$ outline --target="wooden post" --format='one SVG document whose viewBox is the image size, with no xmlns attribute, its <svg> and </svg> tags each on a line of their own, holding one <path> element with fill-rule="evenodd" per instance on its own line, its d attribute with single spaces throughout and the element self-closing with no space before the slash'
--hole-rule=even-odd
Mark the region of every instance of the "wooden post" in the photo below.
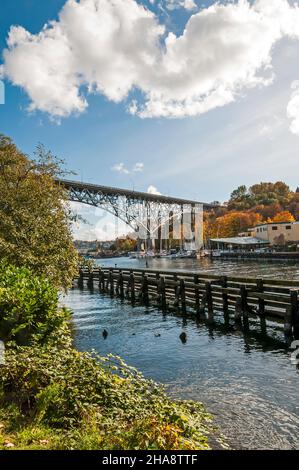
<svg viewBox="0 0 299 470">
<path fill-rule="evenodd" d="M 204 292 L 201 298 L 200 302 L 199 313 L 199 317 L 203 319 L 206 319 L 205 311 L 207 296 L 206 292 Z"/>
<path fill-rule="evenodd" d="M 225 326 L 229 326 L 229 308 L 228 293 L 223 289 L 227 289 L 228 281 L 227 276 L 222 276 L 220 280 L 220 284 L 222 288 L 222 298 L 223 308 L 224 322 Z"/>
<path fill-rule="evenodd" d="M 258 312 L 261 317 L 264 317 L 265 315 L 265 300 L 261 298 L 259 298 L 258 301 Z M 264 292 L 264 280 L 262 279 L 257 279 L 256 282 L 257 288 L 257 292 L 262 293 Z"/>
<path fill-rule="evenodd" d="M 124 298 L 124 289 L 123 274 L 121 270 L 119 273 L 119 294 L 121 298 Z"/>
<path fill-rule="evenodd" d="M 161 302 L 161 298 L 160 285 L 160 275 L 157 271 L 156 276 L 157 288 L 156 293 L 157 291 L 157 296 L 156 296 L 158 304 L 162 303 Z"/>
<path fill-rule="evenodd" d="M 119 285 L 120 277 L 120 271 L 118 271 L 118 274 L 116 282 L 115 292 L 118 297 L 120 294 L 120 283 Z"/>
<path fill-rule="evenodd" d="M 114 296 L 114 287 L 113 272 L 111 268 L 109 271 L 109 288 L 110 286 L 109 292 L 111 296 Z"/>
<path fill-rule="evenodd" d="M 102 292 L 106 291 L 105 290 L 105 275 L 103 271 L 100 271 L 100 276 L 99 287 Z"/>
<path fill-rule="evenodd" d="M 194 275 L 194 280 L 195 288 L 194 286 L 195 304 L 195 310 L 198 316 L 200 312 L 200 304 L 199 287 L 199 275 L 195 274 L 197 275 Z"/>
<path fill-rule="evenodd" d="M 290 305 L 286 307 L 285 319 L 284 328 L 284 333 L 287 339 L 292 337 L 292 306 Z"/>
<path fill-rule="evenodd" d="M 98 285 L 99 290 L 101 290 L 101 268 L 99 268 L 99 272 Z"/>
<path fill-rule="evenodd" d="M 94 287 L 94 276 L 93 271 L 90 271 L 89 274 L 88 278 L 87 287 L 92 290 Z"/>
<path fill-rule="evenodd" d="M 177 285 L 178 279 L 177 273 L 175 273 L 173 277 L 174 282 L 176 283 L 174 289 L 175 300 L 174 301 L 174 306 L 177 307 L 179 306 L 180 292 L 180 287 Z"/>
<path fill-rule="evenodd" d="M 291 306 L 292 318 L 292 327 L 293 335 L 296 340 L 299 339 L 299 317 L 298 298 L 298 294 L 297 290 L 291 290 L 290 293 Z"/>
<path fill-rule="evenodd" d="M 164 277 L 161 277 L 159 283 L 160 281 L 160 294 L 161 306 L 163 310 L 165 310 L 167 305 L 166 304 L 166 296 L 165 285 L 165 281 Z"/>
<path fill-rule="evenodd" d="M 141 293 L 142 301 L 147 304 L 149 299 L 148 294 L 148 281 L 147 274 L 146 276 L 144 272 L 142 276 Z"/>
<path fill-rule="evenodd" d="M 107 274 L 107 278 L 105 283 L 104 281 L 104 290 L 105 292 L 109 292 L 109 274 Z"/>
<path fill-rule="evenodd" d="M 223 309 L 225 315 L 226 314 L 228 310 L 228 296 L 227 292 L 223 291 L 222 292 Z M 223 289 L 226 289 L 227 287 L 227 276 L 222 276 L 221 279 L 221 285 Z"/>
<path fill-rule="evenodd" d="M 84 286 L 84 274 L 82 269 L 79 270 L 78 286 L 79 288 L 83 288 Z"/>
<path fill-rule="evenodd" d="M 240 325 L 242 322 L 242 299 L 241 288 L 240 291 L 240 296 L 236 298 L 235 307 L 235 312 L 234 319 L 236 324 Z"/>
<path fill-rule="evenodd" d="M 130 294 L 131 278 L 132 270 L 130 273 L 129 279 L 128 279 L 124 293 L 125 298 L 129 298 Z"/>
<path fill-rule="evenodd" d="M 183 312 L 187 311 L 186 310 L 186 304 L 185 287 L 185 283 L 184 279 L 181 279 L 180 282 L 180 289 L 181 307 Z"/>
<path fill-rule="evenodd" d="M 208 322 L 212 324 L 213 323 L 214 323 L 213 301 L 212 296 L 212 291 L 211 282 L 207 282 L 205 283 L 206 299 L 206 303 L 208 307 Z"/>
<path fill-rule="evenodd" d="M 235 310 L 235 323 L 237 324 L 241 324 L 243 318 L 243 322 L 244 328 L 248 329 L 249 324 L 248 321 L 248 315 L 247 296 L 247 292 L 246 287 L 247 286 L 243 285 L 240 287 L 240 291 L 239 298 L 236 299 Z"/>
<path fill-rule="evenodd" d="M 136 301 L 135 300 L 135 279 L 134 274 L 131 270 L 130 275 L 130 297 L 132 302 Z"/>
<path fill-rule="evenodd" d="M 248 330 L 249 326 L 248 313 L 247 294 L 247 290 L 245 285 L 243 286 L 241 286 L 240 290 L 241 302 L 242 308 L 243 326 L 245 330 Z"/>
</svg>

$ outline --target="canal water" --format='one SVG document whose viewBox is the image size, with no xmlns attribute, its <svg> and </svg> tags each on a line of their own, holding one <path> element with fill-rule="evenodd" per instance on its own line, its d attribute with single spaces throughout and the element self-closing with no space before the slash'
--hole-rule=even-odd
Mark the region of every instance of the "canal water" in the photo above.
<svg viewBox="0 0 299 470">
<path fill-rule="evenodd" d="M 298 388 L 299 370 L 291 361 L 291 351 L 286 348 L 281 328 L 273 322 L 268 325 L 267 334 L 262 331 L 259 324 L 254 322 L 250 325 L 250 333 L 245 336 L 232 325 L 224 326 L 221 313 L 216 316 L 215 328 L 208 327 L 204 322 L 198 323 L 193 319 L 163 313 L 154 307 L 132 306 L 129 302 L 111 298 L 96 291 L 74 289 L 64 298 L 64 303 L 73 310 L 76 348 L 83 351 L 94 349 L 103 355 L 110 353 L 122 356 L 128 364 L 138 368 L 146 376 L 166 385 L 168 393 L 176 398 L 191 399 L 203 402 L 212 414 L 231 447 L 238 449 L 299 449 L 299 399 Z M 194 260 L 151 260 L 149 265 L 155 269 L 178 269 L 230 274 L 299 279 L 299 265 L 286 263 L 267 263 L 226 261 Z M 113 259 L 100 262 L 106 265 L 142 267 L 143 261 L 124 259 Z M 182 343 L 179 337 L 183 330 L 187 335 L 187 343 Z M 108 337 L 104 339 L 102 333 L 104 327 L 108 332 Z"/>
</svg>

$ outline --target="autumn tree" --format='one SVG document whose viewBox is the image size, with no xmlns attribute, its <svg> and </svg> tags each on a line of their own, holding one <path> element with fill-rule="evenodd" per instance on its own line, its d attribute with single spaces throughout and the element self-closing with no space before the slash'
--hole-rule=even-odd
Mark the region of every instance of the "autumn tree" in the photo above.
<svg viewBox="0 0 299 470">
<path fill-rule="evenodd" d="M 227 237 L 232 237 L 237 236 L 239 232 L 241 232 L 262 222 L 262 218 L 259 214 L 251 212 L 240 212 L 236 211 L 234 212 L 230 212 L 225 215 L 221 217 L 218 217 L 213 225 L 211 236 L 212 238 Z"/>
<path fill-rule="evenodd" d="M 288 206 L 288 210 L 291 212 L 295 219 L 295 220 L 299 220 L 299 192 L 297 188 L 297 191 L 294 193 L 292 198 Z"/>
<path fill-rule="evenodd" d="M 127 252 L 134 251 L 136 247 L 137 243 L 137 241 L 128 236 L 125 238 L 120 238 L 116 239 L 115 245 L 117 250 Z"/>
<path fill-rule="evenodd" d="M 268 206 L 278 204 L 281 210 L 286 209 L 294 194 L 284 182 L 279 181 L 275 183 L 265 182 L 253 185 L 247 189 L 246 186 L 240 186 L 232 192 L 228 205 L 229 210 L 245 210 L 259 206 Z"/>
<path fill-rule="evenodd" d="M 258 213 L 262 216 L 263 220 L 271 219 L 277 215 L 275 214 L 277 214 L 283 210 L 280 204 L 276 202 L 269 205 L 260 204 L 256 206 L 254 206 L 251 210 L 256 213 Z"/>
<path fill-rule="evenodd" d="M 77 268 L 77 253 L 74 247 L 71 232 L 71 214 L 67 202 L 67 195 L 63 187 L 55 183 L 55 178 L 63 175 L 60 161 L 54 157 L 41 146 L 37 148 L 35 159 L 30 159 L 16 147 L 14 143 L 8 137 L 0 136 L 0 257 L 17 266 L 25 266 L 31 268 L 37 273 L 42 273 L 52 280 L 55 286 L 62 288 L 66 288 L 70 285 Z"/>
<path fill-rule="evenodd" d="M 288 211 L 284 211 L 280 212 L 273 217 L 273 219 L 269 219 L 266 221 L 270 223 L 289 222 L 294 222 L 295 220 L 294 216 Z"/>
</svg>

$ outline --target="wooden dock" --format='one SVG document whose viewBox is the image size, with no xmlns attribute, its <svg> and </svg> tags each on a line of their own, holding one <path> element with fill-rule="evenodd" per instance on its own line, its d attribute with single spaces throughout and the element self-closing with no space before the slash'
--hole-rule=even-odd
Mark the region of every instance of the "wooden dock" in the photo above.
<svg viewBox="0 0 299 470">
<path fill-rule="evenodd" d="M 265 260 L 274 261 L 278 260 L 299 262 L 299 252 L 267 252 L 263 253 L 249 252 L 223 252 L 216 259 L 228 259 L 261 260 Z M 213 255 L 210 256 L 213 257 Z"/>
<path fill-rule="evenodd" d="M 81 289 L 85 285 L 91 289 L 98 288 L 100 292 L 141 303 L 155 305 L 164 310 L 175 308 L 183 314 L 190 313 L 213 324 L 215 313 L 222 312 L 226 321 L 232 317 L 235 323 L 241 325 L 244 329 L 248 329 L 250 316 L 258 317 L 264 326 L 267 319 L 283 321 L 285 337 L 299 339 L 299 304 L 298 300 L 299 280 L 283 280 L 260 278 L 251 278 L 231 277 L 189 272 L 158 271 L 149 269 L 133 269 L 104 267 L 91 270 L 85 269 L 80 269 L 79 276 L 75 281 Z"/>
</svg>

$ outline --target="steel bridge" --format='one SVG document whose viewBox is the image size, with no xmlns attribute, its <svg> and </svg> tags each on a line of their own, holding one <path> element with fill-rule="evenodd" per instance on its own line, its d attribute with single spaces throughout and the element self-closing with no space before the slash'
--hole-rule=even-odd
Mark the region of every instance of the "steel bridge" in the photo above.
<svg viewBox="0 0 299 470">
<path fill-rule="evenodd" d="M 197 213 L 217 207 L 217 205 L 205 203 L 197 201 L 142 192 L 99 185 L 69 180 L 57 180 L 68 192 L 70 201 L 86 204 L 103 209 L 112 214 L 130 226 L 135 232 L 139 233 L 138 237 L 142 239 L 159 238 L 168 238 L 162 232 L 167 221 L 177 219 L 182 226 L 184 212 L 194 216 Z"/>
</svg>

